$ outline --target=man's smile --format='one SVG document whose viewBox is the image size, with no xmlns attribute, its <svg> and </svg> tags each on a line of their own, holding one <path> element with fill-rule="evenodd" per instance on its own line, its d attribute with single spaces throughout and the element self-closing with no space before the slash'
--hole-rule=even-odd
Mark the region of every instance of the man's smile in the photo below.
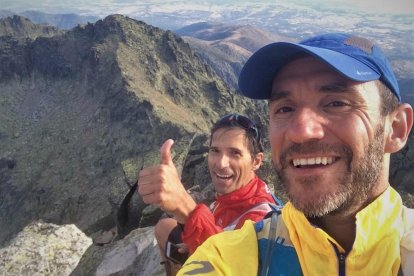
<svg viewBox="0 0 414 276">
<path fill-rule="evenodd" d="M 215 173 L 216 177 L 222 179 L 226 179 L 224 180 L 228 179 L 231 179 L 233 176 L 233 174 L 223 174 Z"/>
<path fill-rule="evenodd" d="M 304 166 L 323 165 L 329 165 L 333 163 L 337 158 L 336 157 L 326 156 L 317 156 L 319 157 L 305 158 L 296 158 L 292 160 L 293 167 L 300 168 Z"/>
</svg>

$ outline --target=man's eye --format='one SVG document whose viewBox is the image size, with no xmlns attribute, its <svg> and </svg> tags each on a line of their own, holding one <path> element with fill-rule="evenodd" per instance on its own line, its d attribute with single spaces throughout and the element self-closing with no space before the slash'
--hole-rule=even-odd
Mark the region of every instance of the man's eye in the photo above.
<svg viewBox="0 0 414 276">
<path fill-rule="evenodd" d="M 239 156 L 242 154 L 238 151 L 231 151 L 231 154 L 234 156 Z"/>
<path fill-rule="evenodd" d="M 285 113 L 290 112 L 294 109 L 291 107 L 286 106 L 284 107 L 278 108 L 276 111 L 276 113 Z"/>
<path fill-rule="evenodd" d="M 218 149 L 216 148 L 210 148 L 209 152 L 210 151 L 212 153 L 217 153 L 218 151 Z"/>
<path fill-rule="evenodd" d="M 339 107 L 348 106 L 349 104 L 345 102 L 341 101 L 333 101 L 328 104 L 326 105 L 329 107 Z"/>
</svg>

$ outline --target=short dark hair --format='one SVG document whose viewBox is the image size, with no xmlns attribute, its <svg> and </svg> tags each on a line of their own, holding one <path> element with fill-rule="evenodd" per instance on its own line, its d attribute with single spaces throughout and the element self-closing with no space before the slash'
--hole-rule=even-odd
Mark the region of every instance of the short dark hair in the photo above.
<svg viewBox="0 0 414 276">
<path fill-rule="evenodd" d="M 229 114 L 224 116 L 217 121 L 213 126 L 210 133 L 210 144 L 211 146 L 213 134 L 220 129 L 232 129 L 239 128 L 244 130 L 246 139 L 248 143 L 248 149 L 253 159 L 258 153 L 263 152 L 263 147 L 261 141 L 261 136 L 260 131 L 255 122 L 245 116 L 238 114 Z"/>
<path fill-rule="evenodd" d="M 391 90 L 388 86 L 385 85 L 382 81 L 378 80 L 377 79 L 376 83 L 379 90 L 381 101 L 380 111 L 382 116 L 386 116 L 387 115 L 396 109 L 399 105 L 399 100 Z"/>
</svg>

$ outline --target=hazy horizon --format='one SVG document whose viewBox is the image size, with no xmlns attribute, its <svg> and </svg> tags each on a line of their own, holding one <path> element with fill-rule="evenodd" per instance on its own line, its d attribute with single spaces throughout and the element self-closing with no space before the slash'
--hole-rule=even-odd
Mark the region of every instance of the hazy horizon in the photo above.
<svg viewBox="0 0 414 276">
<path fill-rule="evenodd" d="M 25 11 L 32 10 L 52 14 L 65 14 L 72 13 L 83 16 L 93 16 L 101 19 L 111 14 L 121 14 L 163 29 L 176 30 L 195 23 L 204 22 L 212 22 L 236 25 L 250 25 L 296 39 L 303 39 L 317 33 L 330 32 L 341 32 L 352 33 L 365 36 L 378 42 L 388 53 L 396 55 L 403 53 L 407 56 L 413 57 L 414 49 L 414 5 L 408 3 L 413 0 L 396 0 L 391 3 L 378 4 L 373 0 L 333 0 L 329 1 L 317 0 L 297 0 L 285 1 L 263 0 L 256 1 L 250 0 L 239 1 L 231 0 L 86 0 L 59 1 L 50 0 L 1 0 L 3 4 L 0 9 L 8 9 L 12 12 L 20 13 Z M 394 13 L 398 11 L 403 13 Z"/>
<path fill-rule="evenodd" d="M 378 13 L 393 15 L 399 14 L 404 15 L 414 15 L 414 5 L 411 0 L 397 0 L 388 2 L 384 2 L 380 4 L 374 0 L 332 0 L 328 2 L 321 0 L 307 0 L 279 1 L 261 0 L 257 1 L 247 0 L 242 1 L 226 0 L 195 0 L 191 1 L 185 0 L 148 0 L 144 1 L 136 0 L 74 0 L 70 1 L 38 0 L 1 0 L 2 4 L 1 9 L 17 12 L 28 10 L 36 10 L 44 12 L 59 13 L 73 12 L 81 14 L 86 14 L 104 16 L 113 13 L 122 13 L 123 10 L 126 14 L 139 7 L 150 9 L 160 9 L 164 11 L 178 12 L 181 10 L 206 10 L 211 11 L 226 6 L 231 6 L 236 9 L 241 6 L 251 5 L 256 7 L 261 4 L 280 5 L 296 5 L 304 7 L 328 9 L 337 11 L 344 10 L 373 14 Z"/>
</svg>

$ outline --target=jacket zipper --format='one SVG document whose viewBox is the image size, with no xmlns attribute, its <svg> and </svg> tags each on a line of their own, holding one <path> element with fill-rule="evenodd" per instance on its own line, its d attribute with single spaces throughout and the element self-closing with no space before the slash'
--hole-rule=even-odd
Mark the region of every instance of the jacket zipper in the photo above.
<svg viewBox="0 0 414 276">
<path fill-rule="evenodd" d="M 341 276 L 345 276 L 346 274 L 346 265 L 345 267 L 346 261 L 347 253 L 343 253 L 339 252 L 338 247 L 337 249 L 336 245 L 331 242 L 332 246 L 333 245 L 335 252 L 337 256 L 338 262 L 338 275 Z"/>
<path fill-rule="evenodd" d="M 338 264 L 339 276 L 343 276 L 347 275 L 345 273 L 345 263 L 346 255 L 341 253 L 339 253 L 338 258 Z"/>
</svg>

